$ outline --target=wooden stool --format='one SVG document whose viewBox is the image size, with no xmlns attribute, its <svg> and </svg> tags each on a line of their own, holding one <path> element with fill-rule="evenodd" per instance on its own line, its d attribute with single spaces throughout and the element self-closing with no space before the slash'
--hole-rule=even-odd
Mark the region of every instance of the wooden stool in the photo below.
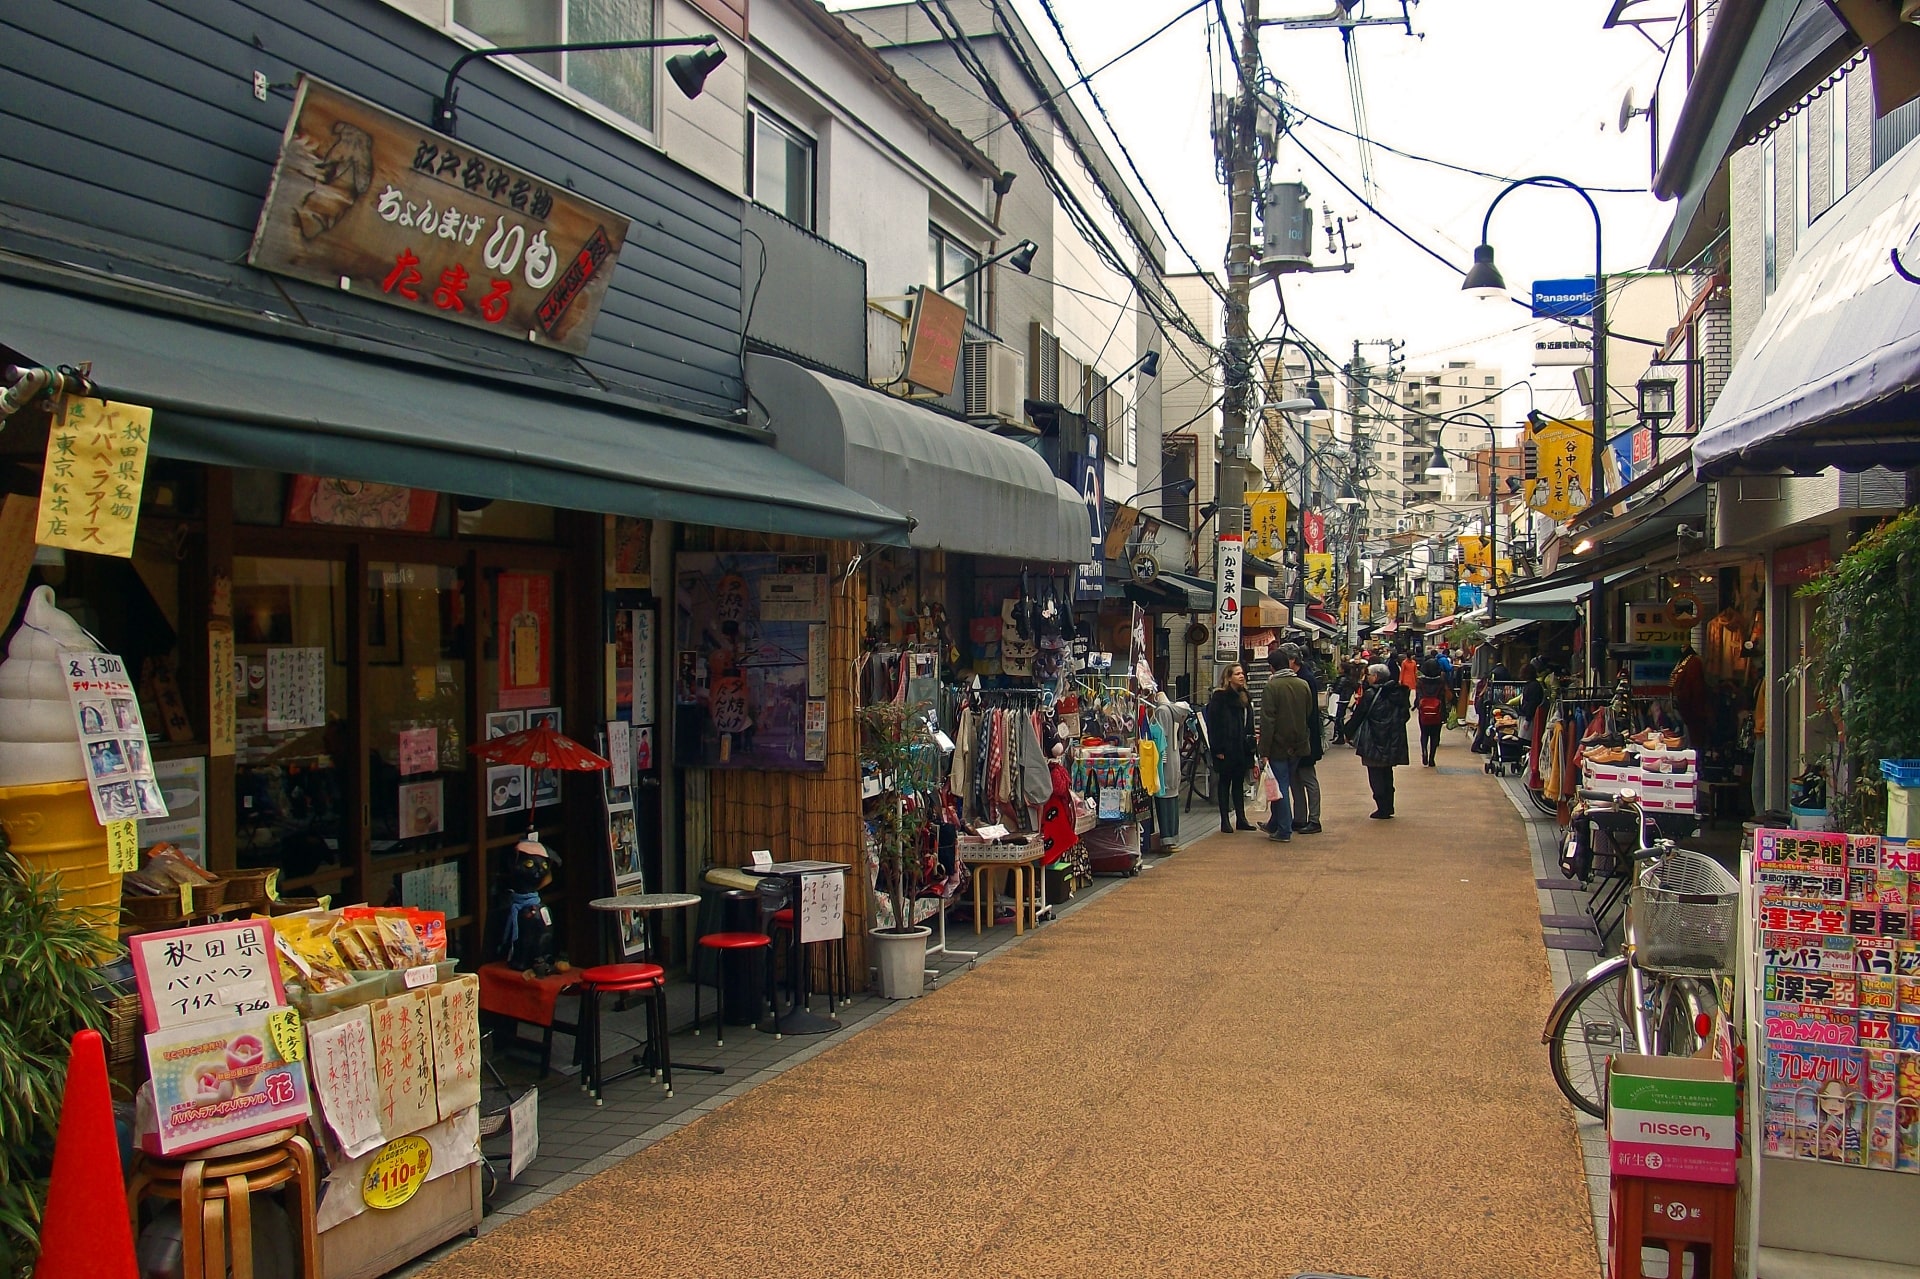
<svg viewBox="0 0 1920 1279">
<path fill-rule="evenodd" d="M 231 1279 L 253 1279 L 253 1247 L 250 1195 L 292 1182 L 294 1201 L 292 1214 L 304 1279 L 320 1279 L 316 1206 L 317 1182 L 313 1151 L 307 1139 L 291 1128 L 172 1157 L 137 1154 L 127 1196 L 136 1238 L 139 1232 L 138 1210 L 143 1195 L 175 1200 L 180 1204 L 184 1279 L 227 1279 L 231 1254 Z"/>
<path fill-rule="evenodd" d="M 1616 1176 L 1611 1180 L 1610 1279 L 1643 1279 L 1642 1246 L 1664 1249 L 1668 1258 L 1667 1275 L 1679 1279 L 1684 1255 L 1693 1254 L 1695 1279 L 1732 1279 L 1735 1202 L 1734 1186 Z"/>
</svg>

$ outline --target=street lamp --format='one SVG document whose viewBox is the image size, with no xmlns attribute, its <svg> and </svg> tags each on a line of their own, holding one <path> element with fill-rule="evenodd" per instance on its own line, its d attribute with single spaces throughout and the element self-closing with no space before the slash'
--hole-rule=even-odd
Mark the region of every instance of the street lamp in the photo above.
<svg viewBox="0 0 1920 1279">
<path fill-rule="evenodd" d="M 1024 239 L 1008 249 L 987 258 L 975 266 L 955 277 L 941 282 L 935 290 L 943 294 L 948 290 L 1003 260 L 1023 274 L 1030 274 L 1032 266 L 1038 247 L 1031 239 Z"/>
<path fill-rule="evenodd" d="M 1487 536 L 1488 563 L 1485 597 L 1489 623 L 1496 621 L 1495 589 L 1497 585 L 1497 529 L 1499 520 L 1497 463 L 1499 443 L 1497 426 L 1482 414 L 1461 411 L 1444 419 L 1442 425 L 1464 419 L 1474 419 L 1488 429 L 1490 437 L 1488 487 L 1488 531 Z M 1433 476 L 1448 474 L 1452 470 L 1441 442 L 1436 441 L 1433 456 L 1426 469 L 1426 475 Z"/>
<path fill-rule="evenodd" d="M 1160 353 L 1156 351 L 1148 351 L 1132 364 L 1115 375 L 1110 381 L 1117 382 L 1127 377 L 1137 370 L 1146 378 L 1156 378 L 1160 360 Z"/>
<path fill-rule="evenodd" d="M 1512 181 L 1490 202 L 1483 220 L 1481 242 L 1474 252 L 1474 262 L 1462 282 L 1462 290 L 1480 298 L 1496 298 L 1506 295 L 1506 285 L 1495 263 L 1489 227 L 1495 209 L 1506 196 L 1526 185 L 1565 188 L 1580 196 L 1592 214 L 1595 241 L 1594 298 L 1590 319 L 1593 342 L 1593 371 L 1592 438 L 1589 485 L 1590 503 L 1598 503 L 1604 492 L 1604 451 L 1607 441 L 1609 386 L 1607 379 L 1607 338 L 1602 219 L 1591 195 L 1579 184 L 1552 175 L 1538 175 Z M 1589 662 L 1595 672 L 1599 671 L 1606 644 L 1600 582 L 1595 582 L 1591 602 Z M 1489 546 L 1489 586 L 1493 577 L 1491 540 Z M 1493 619 L 1489 591 L 1489 620 Z"/>
<path fill-rule="evenodd" d="M 496 46 L 470 50 L 458 56 L 448 71 L 441 94 L 433 100 L 431 126 L 449 136 L 454 136 L 457 119 L 457 78 L 473 60 L 529 54 L 587 52 L 698 46 L 698 52 L 679 54 L 666 59 L 666 72 L 689 100 L 699 96 L 709 75 L 727 59 L 716 35 L 708 34 L 696 37 L 548 43 Z"/>
<path fill-rule="evenodd" d="M 1676 416 L 1676 379 L 1663 373 L 1654 372 L 1652 366 L 1636 385 L 1639 418 L 1650 430 L 1651 456 L 1656 463 L 1659 459 L 1659 441 L 1662 427 Z"/>
</svg>

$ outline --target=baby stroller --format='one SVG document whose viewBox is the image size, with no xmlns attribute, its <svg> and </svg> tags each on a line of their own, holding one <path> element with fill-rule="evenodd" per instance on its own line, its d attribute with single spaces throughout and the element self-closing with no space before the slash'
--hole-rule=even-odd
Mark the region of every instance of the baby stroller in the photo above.
<svg viewBox="0 0 1920 1279">
<path fill-rule="evenodd" d="M 1483 765 L 1484 771 L 1495 776 L 1517 776 L 1526 773 L 1529 755 L 1529 743 L 1522 733 L 1518 717 L 1506 708 L 1497 706 L 1491 709 L 1491 731 L 1488 739 L 1490 750 Z"/>
</svg>

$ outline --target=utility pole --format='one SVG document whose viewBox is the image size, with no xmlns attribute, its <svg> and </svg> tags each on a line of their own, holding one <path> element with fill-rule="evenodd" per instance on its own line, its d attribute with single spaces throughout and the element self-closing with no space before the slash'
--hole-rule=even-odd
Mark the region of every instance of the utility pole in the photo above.
<svg viewBox="0 0 1920 1279">
<path fill-rule="evenodd" d="M 1217 499 L 1216 536 L 1243 536 L 1249 415 L 1252 396 L 1254 357 L 1250 319 L 1253 208 L 1258 159 L 1259 0 L 1246 0 L 1238 68 L 1241 79 L 1228 123 L 1227 153 L 1230 158 L 1230 223 L 1227 256 L 1227 295 L 1224 318 L 1222 443 L 1225 456 Z M 1238 662 L 1240 654 L 1216 652 L 1217 662 Z M 1237 589 L 1237 583 L 1216 583 L 1216 589 Z"/>
</svg>

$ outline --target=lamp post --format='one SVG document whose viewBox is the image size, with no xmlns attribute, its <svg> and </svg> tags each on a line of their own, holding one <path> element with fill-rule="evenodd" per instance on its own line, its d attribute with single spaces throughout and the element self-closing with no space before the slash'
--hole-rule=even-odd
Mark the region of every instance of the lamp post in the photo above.
<svg viewBox="0 0 1920 1279">
<path fill-rule="evenodd" d="M 1605 491 L 1603 451 L 1607 443 L 1607 422 L 1610 391 L 1607 379 L 1607 339 L 1602 220 L 1590 192 L 1575 182 L 1549 175 L 1538 175 L 1513 181 L 1494 197 L 1484 216 L 1480 245 L 1474 251 L 1474 264 L 1463 279 L 1462 290 L 1486 299 L 1506 296 L 1506 286 L 1496 266 L 1489 234 L 1492 214 L 1506 196 L 1527 185 L 1565 188 L 1580 196 L 1592 214 L 1595 241 L 1594 300 L 1591 315 L 1594 387 L 1589 487 L 1589 502 L 1598 502 Z M 1606 648 L 1603 581 L 1595 580 L 1590 597 L 1589 665 L 1598 677 Z"/>
<path fill-rule="evenodd" d="M 1482 414 L 1469 411 L 1453 414 L 1442 421 L 1442 426 L 1463 419 L 1473 419 L 1488 430 L 1490 435 L 1488 489 L 1488 524 L 1487 545 L 1489 562 L 1485 596 L 1489 624 L 1497 620 L 1495 589 L 1497 585 L 1497 529 L 1499 517 L 1497 464 L 1498 442 L 1498 427 Z M 1451 469 L 1441 442 L 1437 441 L 1425 474 L 1432 476 L 1450 473 Z"/>
<path fill-rule="evenodd" d="M 665 70 L 688 99 L 698 98 L 710 73 L 725 61 L 726 52 L 715 35 L 708 34 L 694 37 L 576 42 L 560 42 L 487 47 L 463 52 L 449 68 L 441 93 L 432 103 L 432 127 L 449 136 L 456 135 L 458 78 L 470 61 L 528 54 L 610 51 L 697 46 L 698 52 L 679 54 L 667 59 Z"/>
</svg>

